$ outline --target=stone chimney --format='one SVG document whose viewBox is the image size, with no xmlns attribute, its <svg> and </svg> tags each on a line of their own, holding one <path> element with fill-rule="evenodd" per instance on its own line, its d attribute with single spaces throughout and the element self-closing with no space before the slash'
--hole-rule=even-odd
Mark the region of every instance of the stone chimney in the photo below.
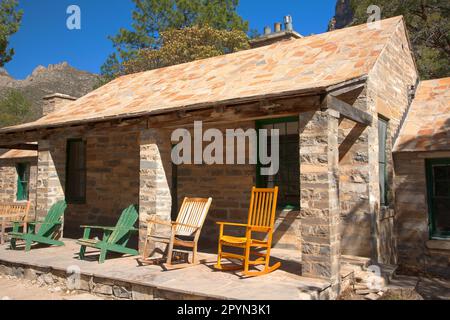
<svg viewBox="0 0 450 320">
<path fill-rule="evenodd" d="M 53 93 L 55 94 L 51 94 L 44 97 L 43 110 L 42 109 L 43 116 L 45 116 L 61 108 L 68 103 L 69 103 L 78 99 L 69 95 L 58 93 Z"/>
<path fill-rule="evenodd" d="M 293 29 L 293 18 L 289 15 L 284 17 L 284 24 L 278 22 L 274 24 L 274 32 L 272 32 L 271 28 L 268 26 L 264 28 L 264 34 L 257 38 L 250 40 L 250 44 L 252 48 L 255 48 L 270 45 L 277 42 L 282 41 L 294 39 L 298 39 L 304 37 Z M 282 27 L 284 26 L 284 30 Z"/>
</svg>

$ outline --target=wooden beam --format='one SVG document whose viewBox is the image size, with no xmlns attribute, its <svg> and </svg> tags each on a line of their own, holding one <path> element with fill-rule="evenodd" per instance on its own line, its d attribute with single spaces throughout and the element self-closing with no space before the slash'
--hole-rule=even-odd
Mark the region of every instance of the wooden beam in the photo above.
<svg viewBox="0 0 450 320">
<path fill-rule="evenodd" d="M 365 126 L 369 126 L 372 124 L 373 118 L 369 113 L 363 111 L 358 109 L 347 103 L 329 94 L 323 98 L 322 105 L 322 110 L 330 109 L 340 113 L 341 117 L 343 117 Z"/>
<path fill-rule="evenodd" d="M 344 82 L 337 85 L 331 86 L 326 89 L 327 94 L 331 94 L 336 97 L 364 87 L 365 87 L 367 79 L 367 75 L 359 78 L 347 81 Z"/>
<path fill-rule="evenodd" d="M 262 103 L 257 103 L 234 106 L 229 106 L 213 107 L 208 109 L 192 111 L 187 111 L 181 119 L 176 113 L 149 117 L 148 120 L 148 128 L 166 128 L 170 129 L 180 127 L 188 127 L 193 125 L 195 121 L 201 121 L 205 124 L 212 125 L 218 125 L 242 122 L 297 115 L 302 112 L 314 110 L 320 107 L 320 96 L 311 96 L 309 97 L 302 97 L 294 99 L 288 99 L 281 101 L 265 101 Z"/>
<path fill-rule="evenodd" d="M 8 149 L 21 150 L 25 150 L 36 151 L 38 150 L 38 146 L 37 144 L 33 144 L 19 143 L 21 144 L 5 145 L 0 145 L 0 149 Z"/>
</svg>

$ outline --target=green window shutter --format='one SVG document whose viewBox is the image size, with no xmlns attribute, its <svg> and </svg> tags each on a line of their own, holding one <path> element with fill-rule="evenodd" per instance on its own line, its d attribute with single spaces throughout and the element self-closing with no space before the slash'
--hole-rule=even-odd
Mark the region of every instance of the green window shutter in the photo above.
<svg viewBox="0 0 450 320">
<path fill-rule="evenodd" d="M 16 165 L 17 178 L 18 176 L 17 183 L 17 189 L 16 200 L 19 201 L 25 201 L 29 199 L 29 174 L 30 168 L 29 164 L 25 163 L 20 163 Z"/>
<path fill-rule="evenodd" d="M 380 195 L 380 199 L 381 205 L 386 206 L 388 205 L 388 192 L 387 169 L 387 147 L 388 121 L 382 118 L 378 118 L 378 126 L 379 148 L 379 179 Z"/>
<path fill-rule="evenodd" d="M 81 139 L 72 139 L 67 141 L 67 150 L 66 173 L 66 201 L 69 203 L 85 203 L 86 199 L 86 143 Z"/>
<path fill-rule="evenodd" d="M 427 200 L 429 212 L 430 237 L 433 239 L 450 239 L 450 214 L 449 216 L 450 208 L 450 159 L 443 158 L 445 159 L 430 159 L 426 161 L 427 186 L 428 196 Z"/>
</svg>

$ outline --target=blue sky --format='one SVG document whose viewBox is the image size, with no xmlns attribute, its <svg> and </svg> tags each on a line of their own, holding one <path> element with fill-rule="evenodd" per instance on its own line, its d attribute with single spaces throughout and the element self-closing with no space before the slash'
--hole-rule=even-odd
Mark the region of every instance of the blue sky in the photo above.
<svg viewBox="0 0 450 320">
<path fill-rule="evenodd" d="M 36 66 L 53 64 L 66 61 L 71 65 L 79 69 L 97 73 L 108 55 L 113 51 L 108 35 L 114 35 L 122 27 L 128 28 L 132 22 L 131 15 L 134 6 L 132 0 L 20 0 L 20 7 L 25 11 L 20 31 L 11 38 L 11 46 L 15 48 L 16 53 L 12 61 L 5 66 L 7 70 L 14 78 L 22 79 L 29 75 Z M 262 32 L 265 25 L 270 25 L 273 29 L 273 23 L 277 21 L 282 22 L 283 16 L 289 14 L 293 16 L 295 30 L 305 35 L 321 33 L 325 31 L 329 20 L 334 14 L 336 0 L 241 0 L 238 11 L 244 19 L 248 20 L 251 28 Z M 69 16 L 66 12 L 68 6 L 73 4 L 78 5 L 81 9 L 81 30 L 67 30 L 66 21 Z"/>
</svg>

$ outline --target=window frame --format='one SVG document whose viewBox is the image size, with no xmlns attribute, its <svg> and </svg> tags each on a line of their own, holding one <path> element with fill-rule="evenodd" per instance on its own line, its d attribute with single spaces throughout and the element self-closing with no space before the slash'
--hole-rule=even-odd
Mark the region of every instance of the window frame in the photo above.
<svg viewBox="0 0 450 320">
<path fill-rule="evenodd" d="M 436 228 L 436 224 L 434 208 L 434 200 L 433 202 L 434 194 L 434 182 L 433 165 L 450 165 L 450 158 L 436 158 L 434 159 L 426 159 L 425 162 L 427 194 L 428 215 L 429 219 L 429 236 L 430 240 L 440 240 L 444 239 L 446 240 L 450 239 L 450 231 L 441 233 L 437 232 Z"/>
<path fill-rule="evenodd" d="M 257 154 L 256 177 L 256 186 L 259 188 L 264 188 L 263 183 L 263 178 L 260 173 L 262 166 L 260 162 L 259 155 L 259 129 L 262 129 L 264 126 L 269 125 L 281 123 L 288 123 L 295 122 L 299 123 L 299 116 L 289 116 L 287 117 L 275 118 L 256 120 L 255 126 L 257 133 Z M 287 210 L 300 210 L 300 204 L 298 203 L 296 204 L 287 204 L 282 206 L 278 203 L 278 209 Z M 300 197 L 300 188 L 299 190 L 299 199 Z M 299 165 L 300 168 L 300 162 Z"/>
<path fill-rule="evenodd" d="M 20 162 L 16 164 L 17 181 L 16 194 L 16 202 L 20 202 L 29 201 L 30 176 L 30 163 L 26 162 Z M 24 190 L 23 185 L 25 183 L 26 183 L 26 187 Z M 24 180 L 24 176 L 26 179 L 28 180 Z M 21 192 L 20 197 L 19 196 L 19 192 L 20 194 Z M 23 171 L 20 170 L 23 169 Z M 20 188 L 18 187 L 21 186 Z"/>
<path fill-rule="evenodd" d="M 383 164 L 384 170 L 383 174 L 384 176 L 384 194 L 382 194 L 380 188 L 380 206 L 386 208 L 390 206 L 389 196 L 389 192 L 388 169 L 388 159 L 389 155 L 388 150 L 389 135 L 388 137 L 389 129 L 389 119 L 386 118 L 378 114 L 378 137 L 380 137 L 380 128 L 379 123 L 382 122 L 386 124 L 385 134 L 384 149 L 383 153 L 385 158 L 383 163 L 380 160 L 380 154 L 378 158 L 379 171 Z M 381 145 L 380 140 L 378 144 L 379 148 L 379 153 L 381 153 L 380 147 Z"/>
<path fill-rule="evenodd" d="M 65 174 L 66 172 L 65 187 L 65 198 L 67 203 L 72 204 L 86 204 L 87 182 L 87 155 L 86 140 L 79 138 L 73 138 L 67 139 L 66 146 L 66 167 Z M 75 197 L 68 192 L 69 188 L 69 173 L 70 149 L 69 145 L 72 143 L 79 143 L 83 143 L 84 157 L 84 162 L 83 167 L 80 171 L 82 170 L 84 175 L 84 189 L 83 196 L 79 197 Z"/>
</svg>

